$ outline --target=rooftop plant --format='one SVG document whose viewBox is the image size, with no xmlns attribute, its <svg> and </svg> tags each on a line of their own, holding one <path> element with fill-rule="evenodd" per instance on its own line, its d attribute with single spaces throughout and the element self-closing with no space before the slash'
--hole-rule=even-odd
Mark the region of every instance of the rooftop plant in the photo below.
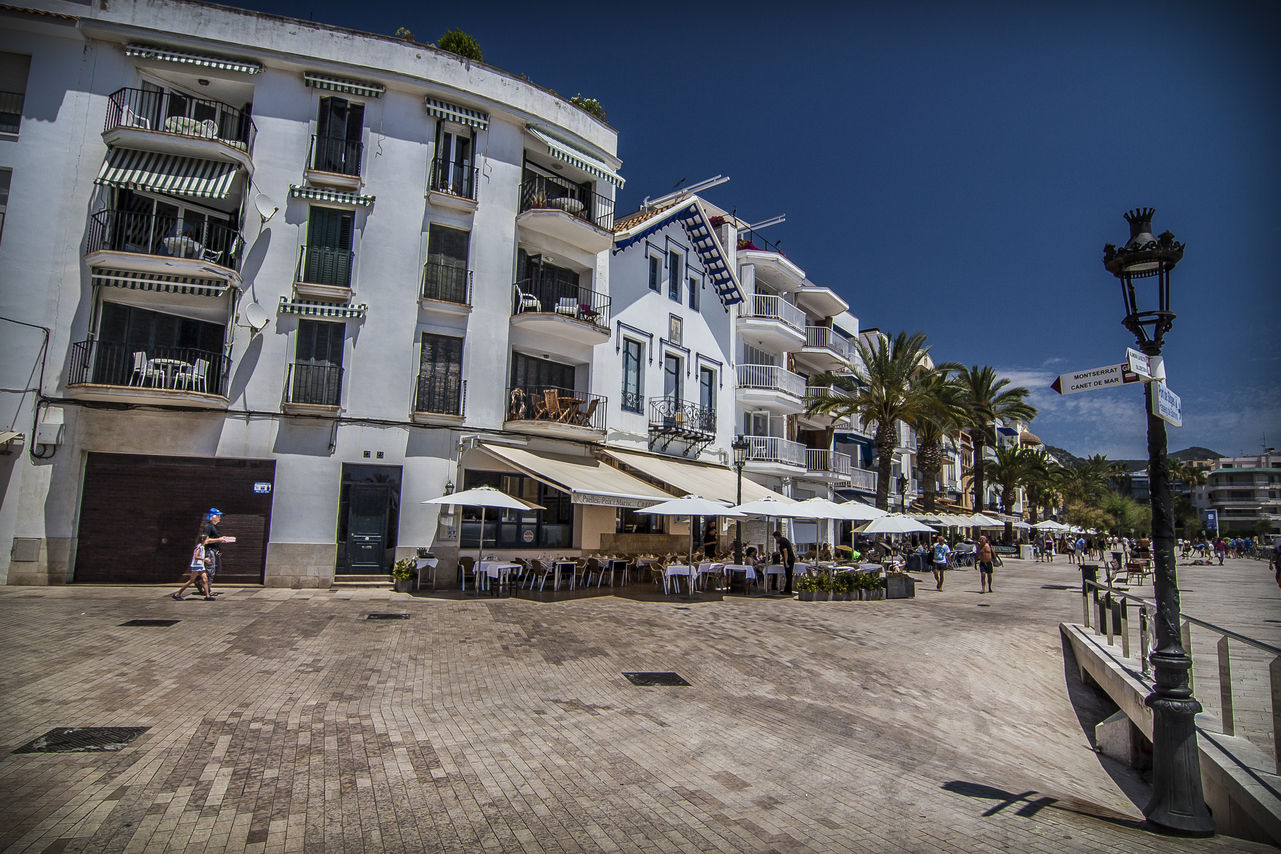
<svg viewBox="0 0 1281 854">
<path fill-rule="evenodd" d="M 602 121 L 606 121 L 606 111 L 598 100 L 590 98 L 584 98 L 581 94 L 577 94 L 570 99 L 570 102 Z"/>
<path fill-rule="evenodd" d="M 443 34 L 437 41 L 437 47 L 442 50 L 453 53 L 467 59 L 478 61 L 483 61 L 482 50 L 474 37 L 460 29 L 453 29 Z"/>
</svg>

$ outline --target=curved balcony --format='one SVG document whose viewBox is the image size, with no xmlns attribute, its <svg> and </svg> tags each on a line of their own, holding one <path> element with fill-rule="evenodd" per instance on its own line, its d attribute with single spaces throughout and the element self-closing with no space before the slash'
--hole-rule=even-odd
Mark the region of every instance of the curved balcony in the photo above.
<svg viewBox="0 0 1281 854">
<path fill-rule="evenodd" d="M 504 421 L 504 428 L 531 434 L 570 439 L 599 439 L 605 435 L 607 398 L 566 388 L 541 385 L 526 385 L 507 388 L 508 409 Z"/>
<path fill-rule="evenodd" d="M 843 369 L 848 370 L 852 356 L 852 350 L 847 340 L 828 327 L 806 326 L 806 341 L 801 350 L 797 353 L 797 357 L 821 372 Z"/>
<path fill-rule="evenodd" d="M 806 385 L 803 377 L 777 365 L 736 365 L 737 388 L 736 393 L 739 403 L 745 406 L 788 412 L 796 412 L 803 409 Z"/>
<path fill-rule="evenodd" d="M 67 383 L 69 393 L 78 399 L 137 404 L 168 405 L 226 410 L 230 360 L 223 353 L 176 347 L 151 347 L 145 350 L 133 346 L 90 339 L 72 344 Z"/>
<path fill-rule="evenodd" d="M 194 97 L 174 92 L 147 90 L 125 87 L 109 95 L 103 138 L 107 145 L 206 159 L 233 161 L 252 172 L 252 157 L 256 128 L 248 112 L 233 107 L 220 101 Z"/>
<path fill-rule="evenodd" d="M 831 288 L 825 286 L 805 285 L 796 291 L 793 296 L 796 304 L 812 315 L 822 318 L 826 318 L 834 316 L 849 309 L 849 304 Z"/>
<path fill-rule="evenodd" d="M 852 419 L 848 416 L 835 417 L 827 415 L 817 415 L 811 416 L 802 412 L 798 417 L 799 422 L 804 426 L 820 429 L 825 429 L 829 427 L 844 428 L 851 427 Z M 830 386 L 807 386 L 805 390 L 806 406 L 813 397 L 825 398 L 836 397 L 846 399 L 852 399 L 848 392 L 841 388 Z"/>
<path fill-rule="evenodd" d="M 877 484 L 877 478 L 878 474 L 877 471 L 858 468 L 852 468 L 849 473 L 848 478 L 850 487 L 857 490 L 868 493 L 875 493 Z"/>
<path fill-rule="evenodd" d="M 575 184 L 543 176 L 527 177 L 521 186 L 520 201 L 516 222 L 523 229 L 593 253 L 598 253 L 610 247 L 613 241 L 614 200 Z"/>
<path fill-rule="evenodd" d="M 160 216 L 110 209 L 91 215 L 86 243 L 85 261 L 91 266 L 148 272 L 172 276 L 207 279 L 213 276 L 238 285 L 243 240 L 239 230 L 229 225 L 206 220 L 202 222 L 184 221 L 172 216 Z"/>
<path fill-rule="evenodd" d="M 806 321 L 804 312 L 778 295 L 752 295 L 738 306 L 737 325 L 739 334 L 766 350 L 789 352 L 801 349 L 806 343 Z"/>
<path fill-rule="evenodd" d="M 530 341 L 548 337 L 557 338 L 577 344 L 594 346 L 609 339 L 610 306 L 611 301 L 608 295 L 570 284 L 545 279 L 526 279 L 513 284 L 511 328 L 528 333 Z"/>
<path fill-rule="evenodd" d="M 807 478 L 840 482 L 848 479 L 852 470 L 852 459 L 849 454 L 823 449 L 806 448 L 805 453 Z"/>
<path fill-rule="evenodd" d="M 748 443 L 748 455 L 744 470 L 766 475 L 783 476 L 803 474 L 806 470 L 806 447 L 802 444 L 779 437 L 750 435 L 745 437 Z"/>
<path fill-rule="evenodd" d="M 780 248 L 755 232 L 746 231 L 739 234 L 736 246 L 737 261 L 741 265 L 750 265 L 754 267 L 756 277 L 785 292 L 790 292 L 805 286 L 806 275 L 803 269 L 787 258 Z"/>
</svg>

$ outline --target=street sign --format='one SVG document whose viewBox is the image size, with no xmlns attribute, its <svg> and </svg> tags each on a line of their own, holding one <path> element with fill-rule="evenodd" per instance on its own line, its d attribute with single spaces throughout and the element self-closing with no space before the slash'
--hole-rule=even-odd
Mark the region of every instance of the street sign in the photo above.
<svg viewBox="0 0 1281 854">
<path fill-rule="evenodd" d="M 1181 398 L 1167 387 L 1164 382 L 1156 381 L 1151 383 L 1152 395 L 1152 410 L 1153 414 L 1172 425 L 1177 427 L 1182 425 L 1181 405 Z"/>
<path fill-rule="evenodd" d="M 1128 369 L 1128 364 L 1118 364 L 1061 375 L 1051 384 L 1051 388 L 1057 392 L 1064 395 L 1088 391 L 1141 381 L 1141 377 Z"/>
<path fill-rule="evenodd" d="M 1218 514 L 1216 509 L 1208 509 L 1204 511 L 1205 525 L 1206 529 L 1213 529 L 1217 534 L 1219 530 Z"/>
<path fill-rule="evenodd" d="M 1153 375 L 1149 357 L 1141 352 L 1131 348 L 1127 348 L 1127 368 L 1131 372 L 1146 380 L 1152 379 Z"/>
</svg>

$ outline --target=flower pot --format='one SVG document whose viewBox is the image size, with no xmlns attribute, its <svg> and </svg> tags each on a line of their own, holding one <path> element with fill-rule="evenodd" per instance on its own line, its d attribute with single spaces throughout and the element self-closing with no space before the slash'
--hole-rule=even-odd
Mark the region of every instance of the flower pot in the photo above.
<svg viewBox="0 0 1281 854">
<path fill-rule="evenodd" d="M 394 583 L 395 592 L 408 593 L 413 591 L 414 584 L 413 579 L 397 579 Z"/>
<path fill-rule="evenodd" d="M 798 591 L 798 597 L 800 601 L 813 601 L 815 596 L 815 591 L 808 590 Z"/>
</svg>

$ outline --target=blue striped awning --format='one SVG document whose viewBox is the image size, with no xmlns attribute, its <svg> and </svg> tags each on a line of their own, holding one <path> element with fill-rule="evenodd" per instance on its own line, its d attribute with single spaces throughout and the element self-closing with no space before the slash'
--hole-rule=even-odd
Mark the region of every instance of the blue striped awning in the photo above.
<svg viewBox="0 0 1281 854">
<path fill-rule="evenodd" d="M 427 113 L 441 119 L 476 128 L 480 130 L 487 130 L 489 118 L 487 113 L 453 104 L 427 96 L 424 100 L 425 108 Z"/>
<path fill-rule="evenodd" d="M 304 71 L 303 75 L 305 86 L 367 97 L 377 98 L 381 96 L 385 90 L 384 86 L 378 83 L 333 77 L 314 72 Z"/>
<path fill-rule="evenodd" d="M 290 185 L 290 197 L 309 200 L 356 206 L 372 206 L 376 196 L 346 192 L 337 190 L 300 185 Z"/>
<path fill-rule="evenodd" d="M 362 318 L 367 314 L 367 304 L 350 305 L 299 300 L 291 300 L 282 295 L 278 309 L 280 313 L 314 317 L 336 318 L 343 319 Z"/>
<path fill-rule="evenodd" d="M 165 275 L 146 272 L 121 270 L 93 267 L 90 272 L 91 282 L 96 285 L 162 293 L 191 295 L 209 297 L 222 297 L 230 287 L 226 281 Z"/>
<path fill-rule="evenodd" d="M 603 162 L 571 145 L 558 139 L 530 125 L 527 129 L 530 134 L 546 145 L 548 154 L 589 174 L 607 181 L 620 188 L 624 186 L 624 179 Z"/>
<path fill-rule="evenodd" d="M 137 44 L 131 44 L 123 48 L 126 56 L 150 60 L 159 60 L 208 68 L 243 73 L 253 75 L 261 72 L 262 66 L 258 63 L 245 60 L 236 60 L 219 57 L 175 51 Z"/>
<path fill-rule="evenodd" d="M 141 189 L 201 198 L 224 200 L 229 197 L 238 166 L 230 162 L 201 160 L 173 155 L 113 147 L 109 151 L 94 183 L 132 189 Z"/>
</svg>

